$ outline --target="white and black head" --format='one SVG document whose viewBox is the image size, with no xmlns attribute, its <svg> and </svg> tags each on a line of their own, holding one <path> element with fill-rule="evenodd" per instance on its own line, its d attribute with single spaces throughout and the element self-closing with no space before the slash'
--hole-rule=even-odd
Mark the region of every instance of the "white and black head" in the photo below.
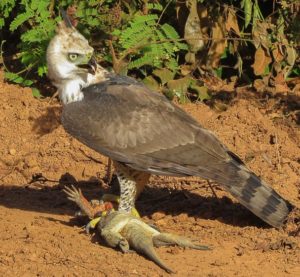
<svg viewBox="0 0 300 277">
<path fill-rule="evenodd" d="M 77 85 L 79 90 L 88 82 L 89 76 L 95 74 L 95 72 L 97 65 L 93 57 L 94 49 L 89 44 L 86 38 L 75 29 L 66 15 L 63 12 L 64 21 L 60 22 L 56 30 L 56 35 L 52 38 L 47 49 L 47 54 L 48 76 L 59 90 L 61 96 L 61 91 L 68 89 L 67 94 L 62 96 L 64 96 L 71 99 L 62 99 L 64 103 L 73 100 L 70 98 L 77 96 L 71 95 L 70 86 L 72 87 L 72 93 L 78 89 L 73 87 Z M 71 85 L 72 81 L 74 85 Z M 68 84 L 69 88 L 66 87 Z"/>
<path fill-rule="evenodd" d="M 48 76 L 54 81 L 54 83 L 60 80 L 69 79 L 86 74 L 89 72 L 92 73 L 93 67 L 94 66 L 90 63 L 94 61 L 92 58 L 94 50 L 89 44 L 86 38 L 75 29 L 71 24 L 69 19 L 65 16 L 64 21 L 59 23 L 58 28 L 57 26 L 56 34 L 50 42 L 47 51 Z"/>
</svg>

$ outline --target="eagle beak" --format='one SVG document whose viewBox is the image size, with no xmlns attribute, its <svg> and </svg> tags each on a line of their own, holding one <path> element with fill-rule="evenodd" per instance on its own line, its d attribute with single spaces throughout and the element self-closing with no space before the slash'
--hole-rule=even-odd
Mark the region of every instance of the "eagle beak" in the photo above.
<svg viewBox="0 0 300 277">
<path fill-rule="evenodd" d="M 88 73 L 93 74 L 91 75 L 95 75 L 96 73 L 97 68 L 97 64 L 96 59 L 92 56 L 90 56 L 90 59 L 86 62 L 82 64 L 79 64 L 78 67 L 81 68 L 82 68 L 88 71 Z"/>
<path fill-rule="evenodd" d="M 93 74 L 94 75 L 95 75 L 97 68 L 97 63 L 95 58 L 93 57 L 95 56 L 92 56 L 88 63 L 89 69 L 89 73 Z"/>
</svg>

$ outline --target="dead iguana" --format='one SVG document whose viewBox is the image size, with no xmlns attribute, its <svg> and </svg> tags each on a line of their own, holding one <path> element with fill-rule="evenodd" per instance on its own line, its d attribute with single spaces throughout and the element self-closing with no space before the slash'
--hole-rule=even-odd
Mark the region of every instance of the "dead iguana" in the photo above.
<svg viewBox="0 0 300 277">
<path fill-rule="evenodd" d="M 114 248 L 119 247 L 123 253 L 128 253 L 132 247 L 132 249 L 144 255 L 169 273 L 174 273 L 159 257 L 153 247 L 176 245 L 199 250 L 209 250 L 209 247 L 195 244 L 187 238 L 173 234 L 161 232 L 149 225 L 145 223 L 139 218 L 128 213 L 119 211 L 112 209 L 107 212 L 103 209 L 104 205 L 101 208 L 104 212 L 97 226 L 97 229 L 108 245 Z M 89 215 L 91 210 L 93 209 L 91 203 L 86 200 L 80 190 L 77 190 L 73 185 L 72 188 L 68 188 L 64 190 L 67 194 L 69 199 L 77 204 L 83 213 Z"/>
</svg>

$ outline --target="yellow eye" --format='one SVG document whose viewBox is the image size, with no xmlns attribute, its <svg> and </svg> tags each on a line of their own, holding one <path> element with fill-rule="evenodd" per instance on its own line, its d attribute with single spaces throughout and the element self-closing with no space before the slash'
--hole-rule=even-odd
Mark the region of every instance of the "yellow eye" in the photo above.
<svg viewBox="0 0 300 277">
<path fill-rule="evenodd" d="M 74 53 L 70 53 L 69 55 L 69 59 L 72 61 L 74 61 L 78 58 L 78 54 Z"/>
</svg>

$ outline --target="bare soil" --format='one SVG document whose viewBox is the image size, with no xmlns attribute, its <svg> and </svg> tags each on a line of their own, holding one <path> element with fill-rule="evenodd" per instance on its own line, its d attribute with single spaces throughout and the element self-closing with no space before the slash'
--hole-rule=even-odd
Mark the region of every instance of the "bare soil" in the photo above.
<svg viewBox="0 0 300 277">
<path fill-rule="evenodd" d="M 89 236 L 82 230 L 83 223 L 74 217 L 76 206 L 66 199 L 62 189 L 65 184 L 75 183 L 89 199 L 98 198 L 107 188 L 103 181 L 106 171 L 107 159 L 84 146 L 67 134 L 60 124 L 61 105 L 55 99 L 49 102 L 49 98 L 41 100 L 33 98 L 30 89 L 8 84 L 3 81 L 3 74 L 0 74 L 0 238 L 0 276 L 169 276 L 165 272 L 150 261 L 135 253 L 125 254 L 104 246 L 97 235 Z M 212 251 L 197 251 L 177 247 L 161 248 L 157 250 L 162 259 L 181 276 L 300 276 L 300 236 L 287 227 L 281 230 L 268 227 L 239 204 L 217 184 L 213 184 L 218 198 L 213 195 L 207 182 L 198 178 L 170 178 L 154 176 L 137 203 L 137 207 L 145 221 L 154 223 L 162 230 L 188 236 L 213 247 Z M 230 149 L 241 157 L 251 169 L 269 183 L 284 197 L 300 208 L 300 131 L 295 110 L 289 109 L 289 100 L 284 96 L 267 99 L 248 92 L 242 92 L 228 104 L 226 111 L 218 112 L 201 103 L 181 106 L 203 124 L 214 132 Z"/>
</svg>

